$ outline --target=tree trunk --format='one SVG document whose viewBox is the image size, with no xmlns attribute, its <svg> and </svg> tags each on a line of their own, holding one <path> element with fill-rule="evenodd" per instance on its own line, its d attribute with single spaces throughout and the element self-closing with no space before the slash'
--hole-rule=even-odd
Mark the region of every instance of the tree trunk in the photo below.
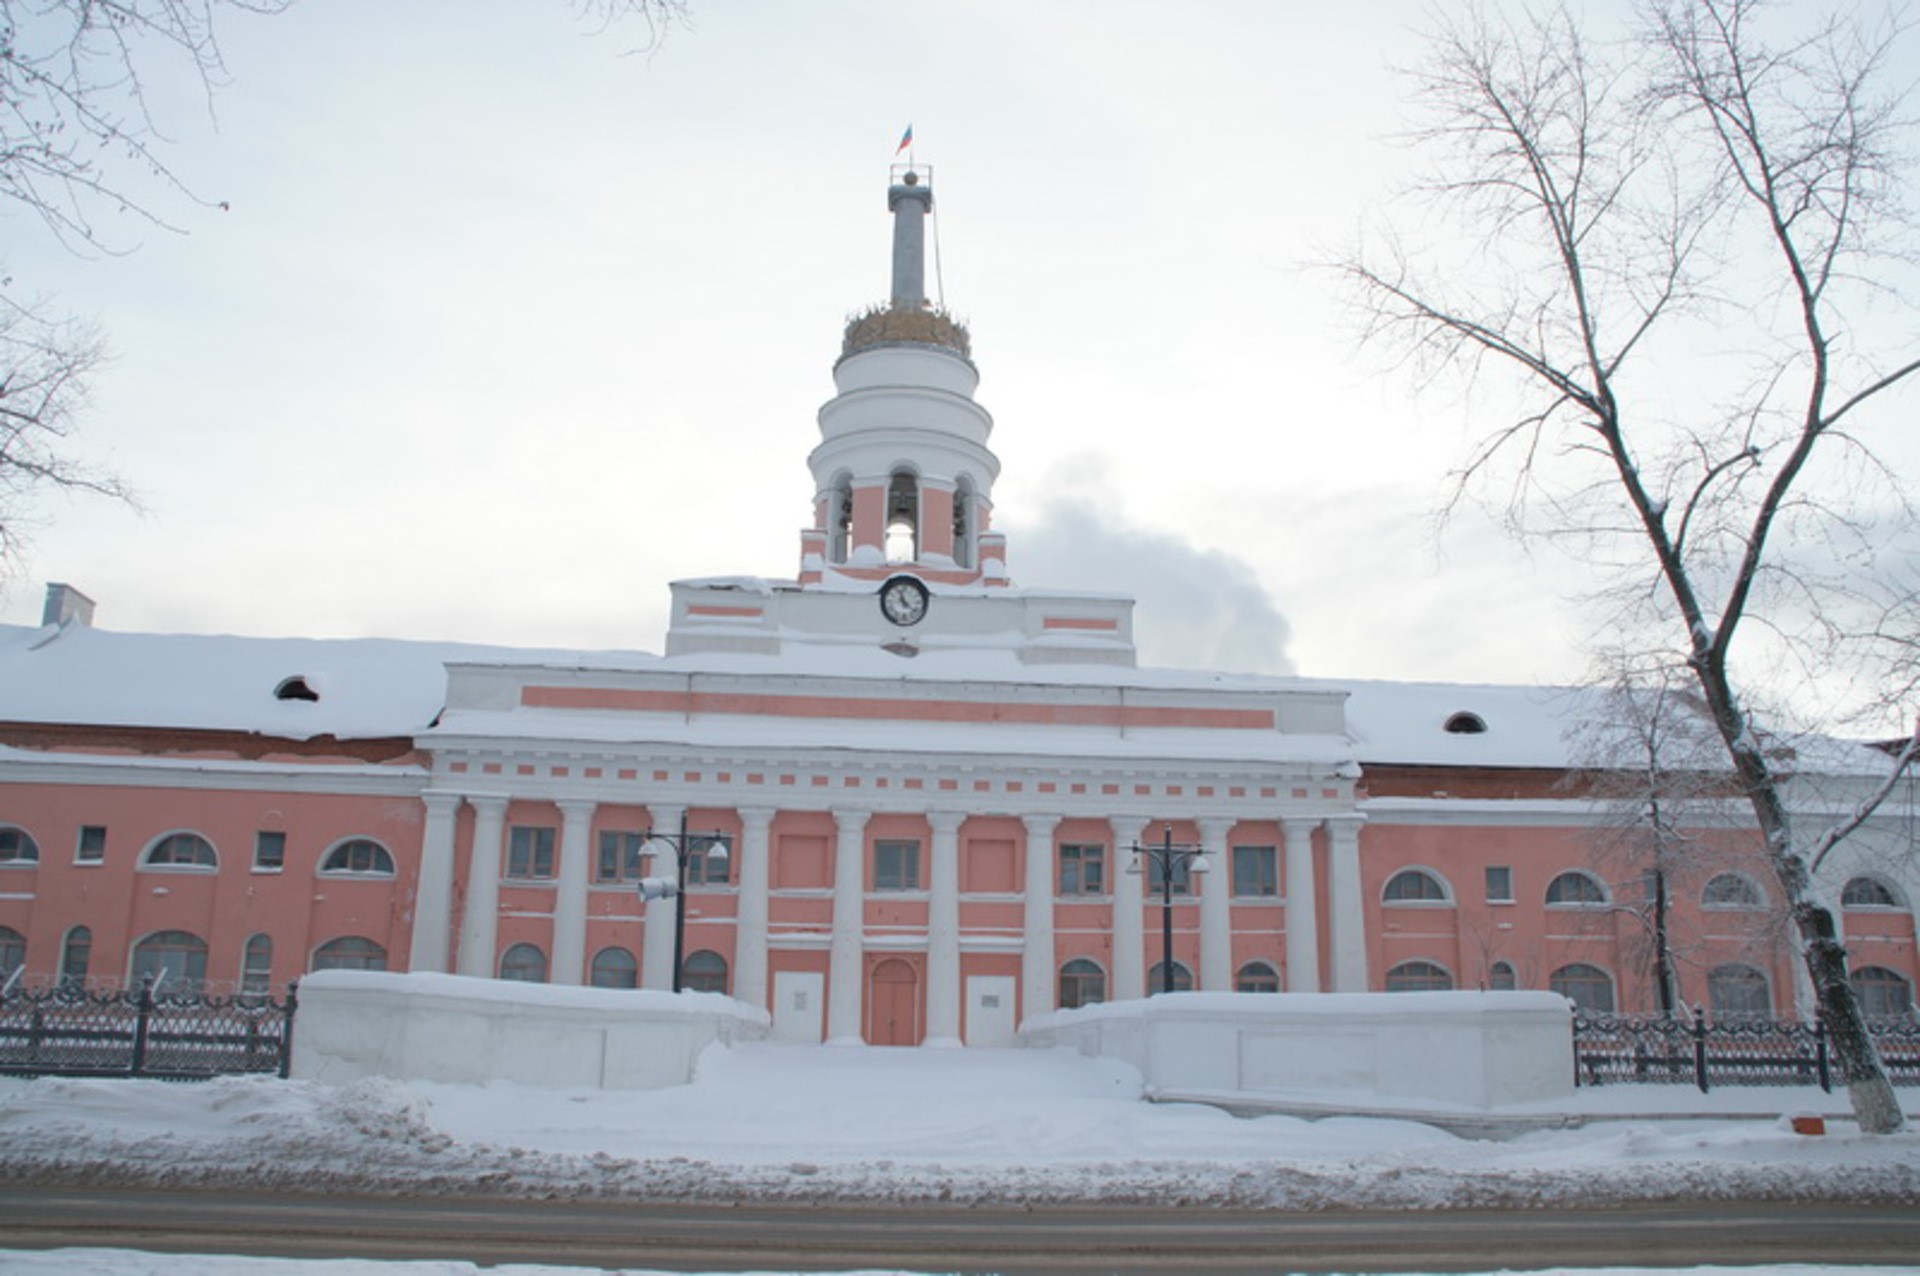
<svg viewBox="0 0 1920 1276">
<path fill-rule="evenodd" d="M 1838 941 L 1831 911 L 1824 906 L 1804 898 L 1794 903 L 1794 916 L 1801 938 L 1804 957 L 1815 991 L 1819 1009 L 1856 1118 L 1863 1133 L 1882 1134 L 1898 1132 L 1904 1125 L 1904 1115 L 1879 1055 L 1846 970 L 1845 949 Z"/>
</svg>

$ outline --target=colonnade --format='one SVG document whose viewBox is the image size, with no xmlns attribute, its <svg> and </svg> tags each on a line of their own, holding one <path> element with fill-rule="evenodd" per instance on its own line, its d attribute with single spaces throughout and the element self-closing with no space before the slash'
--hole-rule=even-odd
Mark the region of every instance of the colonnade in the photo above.
<svg viewBox="0 0 1920 1276">
<path fill-rule="evenodd" d="M 483 978 L 495 975 L 501 869 L 505 848 L 507 796 L 435 791 L 423 795 L 426 811 L 410 970 L 447 970 Z M 1283 815 L 1286 988 L 1290 991 L 1366 991 L 1368 981 L 1358 841 L 1360 815 L 1302 818 Z M 960 848 L 967 811 L 937 810 L 926 813 L 930 834 L 926 879 L 926 1041 L 958 1044 L 962 1018 Z M 837 806 L 831 883 L 833 924 L 828 946 L 827 1040 L 862 1039 L 868 822 L 874 810 Z M 737 896 L 731 990 L 738 999 L 765 1008 L 769 999 L 770 904 L 773 807 L 738 807 L 741 835 L 732 855 Z M 1025 856 L 1021 995 L 1026 1016 L 1055 1008 L 1058 973 L 1055 921 L 1058 814 L 1022 814 L 1028 849 L 1045 848 Z M 581 985 L 587 972 L 586 934 L 595 801 L 561 798 L 550 970 L 554 984 Z M 1108 993 L 1116 1001 L 1147 995 L 1146 876 L 1124 861 L 1152 821 L 1139 815 L 1109 818 L 1113 957 Z M 1234 989 L 1230 838 L 1236 819 L 1199 816 L 1200 847 L 1214 871 L 1196 875 L 1199 915 L 1199 990 Z M 669 899 L 647 903 L 641 969 L 643 987 L 671 987 L 674 902 Z M 465 892 L 456 930 L 454 914 L 457 815 L 463 801 L 474 810 Z M 1324 831 L 1330 970 L 1322 977 L 1316 828 Z M 676 827 L 685 807 L 655 803 L 647 807 L 655 828 Z"/>
</svg>

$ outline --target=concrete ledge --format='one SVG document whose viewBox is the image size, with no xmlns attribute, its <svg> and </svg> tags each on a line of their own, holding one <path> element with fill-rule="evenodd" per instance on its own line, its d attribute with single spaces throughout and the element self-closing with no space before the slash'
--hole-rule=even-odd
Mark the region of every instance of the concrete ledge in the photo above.
<svg viewBox="0 0 1920 1276">
<path fill-rule="evenodd" d="M 1571 1004 L 1552 992 L 1435 992 L 1383 994 L 1262 994 L 1176 993 L 1049 1014 L 1026 1021 L 1019 1032 L 1023 1046 L 1073 1048 L 1084 1054 L 1118 1058 L 1140 1069 L 1152 1098 L 1187 1097 L 1225 1107 L 1309 1114 L 1302 1105 L 1317 1107 L 1321 1114 L 1357 1110 L 1468 1114 L 1511 1105 L 1569 1098 L 1573 1092 Z"/>
<path fill-rule="evenodd" d="M 475 1084 L 502 1082 L 566 1088 L 647 1089 L 688 1083 L 700 1053 L 711 1043 L 758 1040 L 767 1036 L 769 1017 L 745 1004 L 716 994 L 562 987 L 427 973 L 341 971 L 314 972 L 300 982 L 291 1071 L 294 1078 L 340 1083 L 369 1076 Z"/>
</svg>

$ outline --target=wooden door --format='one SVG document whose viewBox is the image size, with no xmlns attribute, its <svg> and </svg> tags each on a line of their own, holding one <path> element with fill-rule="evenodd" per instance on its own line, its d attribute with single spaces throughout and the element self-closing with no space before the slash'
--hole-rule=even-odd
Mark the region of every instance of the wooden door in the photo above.
<svg viewBox="0 0 1920 1276">
<path fill-rule="evenodd" d="M 878 1046 L 912 1046 L 919 1044 L 917 978 L 914 967 L 905 960 L 890 957 L 874 966 L 871 977 L 869 1043 Z"/>
</svg>

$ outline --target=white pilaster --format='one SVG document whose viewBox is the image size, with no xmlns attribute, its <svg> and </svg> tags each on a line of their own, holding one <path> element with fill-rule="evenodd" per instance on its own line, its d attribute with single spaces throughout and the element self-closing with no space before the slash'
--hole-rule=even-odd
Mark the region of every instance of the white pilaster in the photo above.
<svg viewBox="0 0 1920 1276">
<path fill-rule="evenodd" d="M 476 812 L 469 858 L 467 883 L 458 953 L 458 974 L 493 978 L 497 931 L 499 886 L 503 848 L 504 818 L 508 803 L 506 797 L 467 797 Z"/>
<path fill-rule="evenodd" d="M 673 964 L 677 898 L 648 899 L 644 908 L 643 951 L 641 965 L 641 987 L 671 992 L 674 984 Z M 685 807 L 649 803 L 648 809 L 653 834 L 678 836 Z M 679 887 L 679 866 L 675 854 L 661 852 L 642 864 L 646 876 L 673 880 Z"/>
<path fill-rule="evenodd" d="M 1333 989 L 1337 992 L 1365 992 L 1368 987 L 1367 953 L 1359 855 L 1359 834 L 1362 821 L 1361 816 L 1331 818 L 1327 822 Z"/>
<path fill-rule="evenodd" d="M 1230 904 L 1229 895 L 1232 873 L 1228 837 L 1234 823 L 1231 819 L 1212 817 L 1198 820 L 1203 855 L 1209 866 L 1207 871 L 1197 875 L 1200 895 L 1200 956 L 1199 989 L 1210 992 L 1230 992 L 1234 988 Z"/>
<path fill-rule="evenodd" d="M 1058 980 L 1054 924 L 1055 860 L 1054 832 L 1060 817 L 1053 815 L 1029 815 L 1022 818 L 1026 833 L 1024 888 L 1024 941 L 1022 971 L 1022 1018 L 1029 1018 L 1052 1011 L 1056 1007 Z"/>
<path fill-rule="evenodd" d="M 837 833 L 833 894 L 833 928 L 830 942 L 827 1044 L 860 1044 L 863 1040 L 863 996 L 865 847 L 864 830 L 871 813 L 864 810 L 834 810 Z"/>
<path fill-rule="evenodd" d="M 451 931 L 457 815 L 462 799 L 458 794 L 428 792 L 421 795 L 427 813 L 423 830 L 420 874 L 414 901 L 414 916 L 408 970 L 444 973 L 448 968 Z"/>
<path fill-rule="evenodd" d="M 1113 837 L 1113 951 L 1112 996 L 1114 1000 L 1140 999 L 1145 996 L 1146 969 L 1143 943 L 1143 885 L 1152 869 L 1131 849 L 1140 842 L 1147 820 L 1135 817 L 1113 817 L 1109 822 Z"/>
<path fill-rule="evenodd" d="M 590 833 L 596 804 L 589 800 L 562 800 L 557 803 L 562 819 L 556 886 L 551 965 L 551 982 L 557 985 L 581 985 L 584 981 L 588 885 L 591 854 Z"/>
<path fill-rule="evenodd" d="M 770 827 L 776 812 L 770 808 L 741 808 L 738 813 L 742 823 L 742 839 L 736 855 L 738 889 L 733 987 L 734 997 L 760 1009 L 769 1010 L 769 957 Z"/>
<path fill-rule="evenodd" d="M 926 815 L 932 830 L 928 927 L 928 993 L 926 1046 L 954 1047 L 961 1046 L 961 965 L 959 895 L 959 830 L 966 817 L 962 812 L 936 811 Z"/>
<path fill-rule="evenodd" d="M 1318 890 L 1311 837 L 1317 821 L 1289 819 L 1283 821 L 1286 854 L 1285 909 L 1287 976 L 1286 989 L 1290 992 L 1322 992 L 1319 967 Z"/>
</svg>

